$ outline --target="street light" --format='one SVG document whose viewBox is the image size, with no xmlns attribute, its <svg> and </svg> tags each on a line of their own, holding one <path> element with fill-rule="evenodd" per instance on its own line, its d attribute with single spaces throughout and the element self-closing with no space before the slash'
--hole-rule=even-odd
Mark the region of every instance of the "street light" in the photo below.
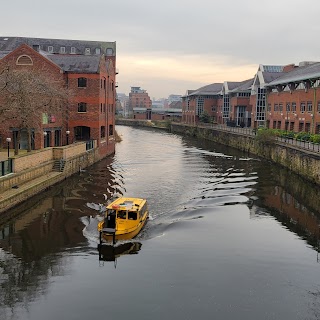
<svg viewBox="0 0 320 320">
<path fill-rule="evenodd" d="M 66 136 L 67 146 L 69 143 L 69 136 L 70 132 L 68 129 L 66 132 Z"/>
<path fill-rule="evenodd" d="M 48 133 L 45 131 L 43 132 L 44 138 L 44 148 L 46 148 L 47 144 L 46 137 Z"/>
<path fill-rule="evenodd" d="M 10 153 L 10 146 L 11 138 L 7 137 L 9 138 L 6 138 L 7 143 L 8 157 L 9 159 Z"/>
</svg>

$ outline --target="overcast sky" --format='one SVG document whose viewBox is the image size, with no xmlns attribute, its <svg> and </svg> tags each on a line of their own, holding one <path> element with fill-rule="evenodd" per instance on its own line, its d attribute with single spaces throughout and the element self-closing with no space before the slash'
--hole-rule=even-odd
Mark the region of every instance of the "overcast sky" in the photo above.
<svg viewBox="0 0 320 320">
<path fill-rule="evenodd" d="M 204 85 L 216 82 L 245 80 L 253 77 L 259 64 L 281 65 L 303 61 L 320 61 L 320 43 L 319 39 L 320 29 L 320 0 L 270 0 L 266 1 L 248 0 L 231 0 L 227 1 L 205 0 L 190 1 L 174 0 L 56 0 L 52 1 L 40 0 L 5 0 L 1 3 L 0 36 L 20 36 L 50 38 L 110 41 L 117 41 L 118 92 L 129 94 L 130 86 L 139 86 L 147 90 L 151 98 L 166 97 L 170 94 L 184 94 L 189 89 L 196 89 Z"/>
</svg>

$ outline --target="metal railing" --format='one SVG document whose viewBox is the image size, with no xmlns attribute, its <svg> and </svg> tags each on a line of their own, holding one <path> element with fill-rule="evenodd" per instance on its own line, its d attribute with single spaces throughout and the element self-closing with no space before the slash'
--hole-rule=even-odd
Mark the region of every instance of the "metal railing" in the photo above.
<svg viewBox="0 0 320 320">
<path fill-rule="evenodd" d="M 221 124 L 212 124 L 200 123 L 199 122 L 198 127 L 203 127 L 210 128 L 218 130 L 223 131 L 238 133 L 243 135 L 254 136 L 257 134 L 257 129 L 246 127 L 247 128 L 236 127 L 232 127 Z M 320 144 L 307 141 L 304 141 L 297 139 L 285 137 L 276 137 L 277 141 L 286 144 L 303 149 L 314 152 L 319 152 L 320 154 Z"/>
<path fill-rule="evenodd" d="M 12 166 L 13 162 L 12 159 L 7 159 L 9 160 L 1 161 L 0 162 L 0 176 L 4 176 L 13 172 L 12 170 L 13 166 L 13 164 Z"/>
</svg>

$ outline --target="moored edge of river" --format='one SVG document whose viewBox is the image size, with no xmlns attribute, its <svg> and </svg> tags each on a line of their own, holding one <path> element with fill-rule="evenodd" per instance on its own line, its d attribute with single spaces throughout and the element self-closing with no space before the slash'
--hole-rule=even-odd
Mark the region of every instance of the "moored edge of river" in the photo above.
<svg viewBox="0 0 320 320">
<path fill-rule="evenodd" d="M 101 148 L 96 147 L 95 139 L 90 149 L 88 149 L 86 142 L 78 142 L 70 145 L 58 147 L 52 147 L 38 150 L 12 157 L 14 169 L 13 173 L 0 177 L 0 213 L 3 213 L 32 197 L 38 194 L 57 183 L 110 155 L 114 153 L 114 143 Z"/>
</svg>

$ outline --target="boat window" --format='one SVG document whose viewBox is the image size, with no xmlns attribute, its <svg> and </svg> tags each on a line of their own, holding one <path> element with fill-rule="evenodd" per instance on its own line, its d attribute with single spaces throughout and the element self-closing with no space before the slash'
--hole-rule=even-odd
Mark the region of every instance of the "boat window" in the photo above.
<svg viewBox="0 0 320 320">
<path fill-rule="evenodd" d="M 126 211 L 118 211 L 117 218 L 122 219 L 126 219 Z"/>
<path fill-rule="evenodd" d="M 133 211 L 129 211 L 131 212 L 128 212 L 128 219 L 131 220 L 137 220 L 137 212 Z"/>
</svg>

